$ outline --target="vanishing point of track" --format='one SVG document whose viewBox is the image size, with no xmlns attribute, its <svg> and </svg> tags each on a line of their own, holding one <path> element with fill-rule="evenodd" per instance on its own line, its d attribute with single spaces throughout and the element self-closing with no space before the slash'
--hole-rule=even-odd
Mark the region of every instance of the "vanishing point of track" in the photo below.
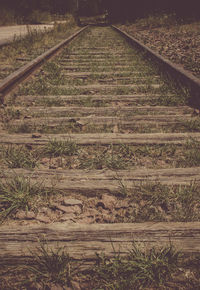
<svg viewBox="0 0 200 290">
<path fill-rule="evenodd" d="M 171 206 L 166 195 L 166 203 L 158 201 L 163 189 L 169 187 L 169 193 L 175 188 L 195 186 L 199 189 L 200 177 L 200 164 L 188 161 L 188 152 L 197 150 L 200 140 L 199 119 L 198 110 L 183 104 L 184 92 L 176 88 L 160 75 L 154 65 L 137 50 L 133 49 L 118 33 L 109 27 L 87 27 L 79 36 L 62 48 L 60 52 L 36 71 L 26 82 L 20 84 L 18 88 L 3 97 L 0 143 L 5 148 L 20 148 L 37 160 L 37 166 L 17 168 L 9 168 L 9 164 L 1 161 L 0 179 L 12 179 L 15 175 L 30 178 L 33 183 L 41 183 L 46 188 L 62 193 L 54 196 L 45 206 L 41 201 L 26 213 L 22 210 L 17 211 L 0 227 L 1 253 L 2 262 L 18 263 L 30 254 L 27 249 L 35 249 L 38 239 L 44 235 L 49 244 L 53 246 L 58 242 L 60 246 L 66 246 L 71 256 L 80 259 L 90 260 L 95 258 L 95 252 L 105 251 L 108 255 L 113 253 L 113 245 L 122 252 L 126 252 L 133 240 L 143 242 L 149 246 L 171 242 L 185 253 L 193 253 L 200 252 L 200 237 L 199 206 L 196 202 L 191 209 L 193 215 L 185 209 L 180 197 L 171 198 Z M 53 146 L 64 145 L 69 147 L 51 152 Z M 148 197 L 144 191 L 151 187 L 152 195 Z"/>
</svg>

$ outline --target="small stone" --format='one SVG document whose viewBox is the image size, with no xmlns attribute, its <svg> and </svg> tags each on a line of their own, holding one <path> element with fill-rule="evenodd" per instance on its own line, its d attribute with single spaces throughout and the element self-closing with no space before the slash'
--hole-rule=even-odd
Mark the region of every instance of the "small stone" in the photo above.
<svg viewBox="0 0 200 290">
<path fill-rule="evenodd" d="M 32 138 L 41 138 L 43 136 L 41 134 L 37 133 L 33 133 L 32 136 Z"/>
<path fill-rule="evenodd" d="M 71 284 L 73 290 L 81 290 L 79 283 L 75 281 L 72 281 Z"/>
<path fill-rule="evenodd" d="M 72 118 L 68 120 L 70 123 L 76 123 L 78 121 L 76 119 Z"/>
<path fill-rule="evenodd" d="M 141 200 L 139 203 L 140 206 L 143 207 L 147 204 L 146 203 L 144 200 Z"/>
<path fill-rule="evenodd" d="M 51 222 L 50 218 L 43 214 L 41 214 L 39 213 L 36 217 L 37 220 L 44 223 L 50 223 Z"/>
<path fill-rule="evenodd" d="M 26 211 L 28 212 L 21 210 L 19 210 L 16 214 L 16 215 L 15 217 L 20 220 L 30 220 L 35 218 L 35 213 L 32 211 Z"/>
<path fill-rule="evenodd" d="M 90 224 L 94 223 L 95 219 L 92 217 L 85 217 L 81 219 L 78 221 L 78 223 L 83 224 Z"/>
<path fill-rule="evenodd" d="M 49 285 L 48 285 L 50 290 L 63 290 L 63 287 L 59 285 L 55 284 L 51 284 Z"/>
<path fill-rule="evenodd" d="M 39 208 L 38 213 L 49 217 L 51 218 L 53 213 L 53 212 L 50 208 L 46 207 L 41 207 L 43 208 Z"/>
<path fill-rule="evenodd" d="M 28 211 L 26 214 L 26 219 L 34 219 L 36 215 L 35 214 L 33 211 Z"/>
<path fill-rule="evenodd" d="M 116 209 L 123 208 L 128 208 L 129 206 L 128 202 L 124 200 L 119 200 L 121 201 L 117 202 Z"/>
<path fill-rule="evenodd" d="M 113 129 L 113 133 L 119 133 L 119 130 L 118 125 L 115 125 Z"/>
<path fill-rule="evenodd" d="M 93 208 L 89 209 L 88 210 L 84 212 L 84 216 L 87 217 L 93 217 L 97 215 L 98 215 L 98 211 L 95 209 L 91 209 Z"/>
<path fill-rule="evenodd" d="M 38 283 L 34 283 L 30 286 L 34 288 L 30 288 L 33 289 L 42 290 L 43 288 L 44 287 L 40 284 Z"/>
<path fill-rule="evenodd" d="M 87 123 L 88 125 L 88 120 L 79 120 L 81 121 L 77 121 L 76 124 L 80 127 L 82 127 L 86 125 Z"/>
<path fill-rule="evenodd" d="M 57 203 L 56 207 L 60 210 L 66 213 L 73 213 L 80 214 L 82 211 L 80 207 L 78 206 L 68 206 L 58 205 Z"/>
<path fill-rule="evenodd" d="M 45 164 L 49 162 L 49 158 L 42 158 L 40 163 Z"/>
<path fill-rule="evenodd" d="M 112 215 L 107 214 L 103 214 L 102 218 L 103 220 L 103 222 L 107 223 L 111 223 L 115 222 L 115 217 L 112 213 Z"/>
<path fill-rule="evenodd" d="M 21 210 L 20 210 L 16 213 L 15 217 L 17 217 L 15 218 L 21 220 L 26 219 L 26 212 Z"/>
<path fill-rule="evenodd" d="M 57 166 L 55 165 L 51 165 L 50 164 L 49 169 L 57 169 Z"/>
<path fill-rule="evenodd" d="M 60 219 L 62 221 L 71 221 L 69 220 L 74 221 L 75 215 L 72 213 L 66 213 L 62 215 Z"/>
<path fill-rule="evenodd" d="M 50 208 L 44 207 L 40 208 L 39 211 L 41 213 L 46 213 L 44 214 L 48 213 L 49 209 Z"/>
<path fill-rule="evenodd" d="M 110 195 L 105 194 L 101 197 L 103 198 L 99 201 L 104 205 L 104 207 L 102 206 L 104 208 L 108 209 L 113 210 L 114 206 L 115 207 L 117 200 L 114 196 L 110 196 Z"/>
<path fill-rule="evenodd" d="M 73 206 L 78 205 L 79 206 L 83 206 L 83 202 L 81 200 L 75 199 L 69 199 L 65 198 L 63 201 L 63 204 L 66 206 Z"/>
</svg>

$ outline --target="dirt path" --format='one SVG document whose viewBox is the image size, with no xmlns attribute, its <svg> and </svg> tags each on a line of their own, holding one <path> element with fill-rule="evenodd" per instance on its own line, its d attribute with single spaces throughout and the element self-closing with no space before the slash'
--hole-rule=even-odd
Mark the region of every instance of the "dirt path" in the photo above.
<svg viewBox="0 0 200 290">
<path fill-rule="evenodd" d="M 50 29 L 53 28 L 53 25 L 49 24 L 47 25 L 25 25 L 7 26 L 1 26 L 0 29 L 0 46 L 8 42 L 13 40 L 16 37 L 22 36 L 27 34 L 29 30 L 38 30 L 42 31 L 46 29 Z"/>
</svg>

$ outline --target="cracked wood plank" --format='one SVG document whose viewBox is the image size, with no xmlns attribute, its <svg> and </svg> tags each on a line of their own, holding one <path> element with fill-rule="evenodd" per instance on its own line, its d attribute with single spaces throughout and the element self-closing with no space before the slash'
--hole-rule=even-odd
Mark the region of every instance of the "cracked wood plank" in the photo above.
<svg viewBox="0 0 200 290">
<path fill-rule="evenodd" d="M 151 145 L 158 144 L 183 144 L 191 138 L 196 139 L 194 140 L 200 141 L 200 133 L 163 133 L 141 134 L 133 134 L 111 133 L 84 134 L 42 134 L 38 137 L 34 138 L 34 135 L 30 134 L 6 134 L 2 133 L 0 136 L 0 144 L 16 144 L 23 145 L 21 144 L 40 145 L 44 145 L 50 141 L 48 140 L 61 140 L 65 141 L 68 140 L 76 142 L 79 145 L 91 145 L 95 144 L 108 145 L 112 144 L 114 145 L 121 144 L 138 145 L 147 144 Z"/>
<path fill-rule="evenodd" d="M 114 251 L 120 251 L 122 255 L 126 254 L 131 248 L 133 241 L 144 244 L 147 248 L 154 246 L 163 246 L 171 242 L 175 247 L 185 253 L 200 253 L 200 222 L 185 223 L 145 222 L 147 223 L 117 224 L 74 224 L 60 223 L 42 226 L 9 226 L 1 226 L 0 231 L 0 264 L 19 264 L 25 262 L 33 263 L 32 253 L 29 251 L 34 251 L 39 244 L 39 239 L 44 239 L 48 242 L 48 246 L 52 248 L 62 247 L 66 247 L 66 251 L 68 251 L 71 257 L 85 261 L 95 260 L 97 253 L 105 252 L 108 256 L 114 256 Z"/>
</svg>

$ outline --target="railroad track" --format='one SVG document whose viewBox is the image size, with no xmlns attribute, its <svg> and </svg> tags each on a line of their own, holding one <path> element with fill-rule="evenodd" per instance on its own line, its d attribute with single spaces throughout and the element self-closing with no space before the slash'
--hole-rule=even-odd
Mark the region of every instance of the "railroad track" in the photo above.
<svg viewBox="0 0 200 290">
<path fill-rule="evenodd" d="M 30 259 L 30 249 L 34 250 L 38 244 L 38 239 L 44 236 L 50 246 L 55 246 L 56 242 L 61 246 L 66 246 L 70 254 L 76 259 L 84 260 L 86 264 L 95 258 L 95 252 L 105 251 L 107 255 L 113 255 L 113 247 L 125 254 L 134 241 L 144 242 L 146 246 L 164 245 L 170 241 L 185 253 L 200 253 L 200 227 L 199 189 L 200 177 L 200 118 L 198 110 L 188 106 L 190 94 L 159 74 L 155 66 L 137 50 L 132 48 L 118 33 L 109 27 L 86 27 L 75 40 L 70 39 L 58 54 L 43 65 L 24 83 L 20 83 L 14 91 L 7 93 L 13 85 L 12 77 L 2 82 L 2 98 L 0 131 L 1 159 L 1 187 L 5 191 L 20 184 L 26 188 L 31 184 L 38 187 L 36 192 L 28 194 L 17 189 L 16 197 L 7 202 L 5 197 L 1 197 L 1 217 L 4 221 L 0 228 L 0 237 L 1 263 L 15 264 Z M 23 79 L 28 71 L 21 69 Z M 21 81 L 16 77 L 15 82 Z"/>
</svg>

